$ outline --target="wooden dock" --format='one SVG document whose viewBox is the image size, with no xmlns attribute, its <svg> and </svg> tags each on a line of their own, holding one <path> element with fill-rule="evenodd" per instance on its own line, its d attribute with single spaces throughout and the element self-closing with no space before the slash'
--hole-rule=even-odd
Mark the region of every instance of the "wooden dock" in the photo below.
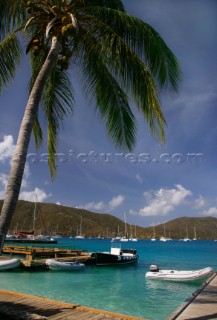
<svg viewBox="0 0 217 320">
<path fill-rule="evenodd" d="M 95 309 L 74 304 L 64 303 L 39 297 L 31 296 L 25 294 L 17 293 L 5 290 L 0 290 L 0 319 L 3 320 L 9 319 L 12 320 L 37 320 L 104 320 L 144 320 L 144 318 L 139 318 L 137 317 L 119 314 L 102 310 Z"/>
<path fill-rule="evenodd" d="M 89 264 L 94 263 L 94 259 L 89 256 L 91 255 L 87 253 L 86 250 L 64 249 L 58 248 L 36 247 L 28 246 L 24 246 L 8 245 L 3 247 L 3 254 L 8 254 L 11 258 L 15 255 L 20 255 L 21 259 L 23 266 L 28 267 L 44 267 L 46 259 L 52 258 L 53 259 L 72 261 L 77 260 L 84 263 Z"/>
<path fill-rule="evenodd" d="M 213 319 L 211 320 L 217 319 L 217 274 L 215 273 L 211 278 L 207 280 L 204 284 L 175 311 L 172 314 L 167 320 L 204 320 Z"/>
</svg>

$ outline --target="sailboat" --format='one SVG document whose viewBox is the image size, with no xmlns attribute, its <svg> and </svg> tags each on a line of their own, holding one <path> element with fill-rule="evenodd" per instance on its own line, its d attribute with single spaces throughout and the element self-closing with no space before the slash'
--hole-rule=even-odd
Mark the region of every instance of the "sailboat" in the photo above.
<svg viewBox="0 0 217 320">
<path fill-rule="evenodd" d="M 165 224 L 164 226 L 164 236 L 160 237 L 160 241 L 166 242 L 167 240 L 165 229 Z"/>
<path fill-rule="evenodd" d="M 113 242 L 120 241 L 121 237 L 120 238 L 119 226 L 118 224 L 118 229 L 117 236 L 113 238 L 112 238 L 111 242 Z"/>
<path fill-rule="evenodd" d="M 125 242 L 129 241 L 128 236 L 127 229 L 126 220 L 126 216 L 124 212 L 125 226 L 125 235 L 123 238 L 122 236 L 120 240 L 121 242 Z"/>
<path fill-rule="evenodd" d="M 37 199 L 37 195 L 35 195 L 35 202 L 33 214 L 32 230 L 28 231 L 22 231 L 24 230 L 18 231 L 17 230 L 17 225 L 16 227 L 16 231 L 14 231 L 14 235 L 12 238 L 6 239 L 4 240 L 7 241 L 21 243 L 37 243 L 50 244 L 50 243 L 54 244 L 58 242 L 49 236 L 38 234 L 40 235 L 35 236 L 35 225 L 36 219 Z"/>
<path fill-rule="evenodd" d="M 135 237 L 131 239 L 133 240 L 131 241 L 138 241 L 136 233 L 136 224 L 135 226 Z"/>
<path fill-rule="evenodd" d="M 34 242 L 35 238 L 35 226 L 36 216 L 37 200 L 37 195 L 35 195 L 35 201 L 33 215 L 33 221 L 32 230 L 30 231 L 16 231 L 15 234 L 15 239 L 28 240 L 33 240 Z"/>
<path fill-rule="evenodd" d="M 82 234 L 82 216 L 81 214 L 80 228 L 79 233 L 78 231 L 78 227 L 77 230 L 77 236 L 76 234 L 75 239 L 84 239 L 84 236 Z"/>
<path fill-rule="evenodd" d="M 193 240 L 197 240 L 196 229 L 194 226 L 194 236 Z"/>
<path fill-rule="evenodd" d="M 133 237 L 132 232 L 132 227 L 130 224 L 131 237 L 130 235 L 129 241 L 134 241 L 135 242 L 139 240 L 136 238 L 136 225 L 135 228 L 135 237 Z"/>
<path fill-rule="evenodd" d="M 182 240 L 185 242 L 190 241 L 192 240 L 188 238 L 188 232 L 187 223 L 186 226 L 186 237 Z"/>
<path fill-rule="evenodd" d="M 152 236 L 151 241 L 156 241 L 156 235 L 155 230 L 155 226 L 153 226 L 153 238 Z"/>
</svg>

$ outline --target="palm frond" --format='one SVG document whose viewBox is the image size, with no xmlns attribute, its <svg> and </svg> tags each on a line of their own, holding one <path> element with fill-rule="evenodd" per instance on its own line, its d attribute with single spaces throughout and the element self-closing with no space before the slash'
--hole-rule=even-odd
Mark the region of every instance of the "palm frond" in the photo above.
<svg viewBox="0 0 217 320">
<path fill-rule="evenodd" d="M 116 35 L 118 35 L 127 46 L 133 50 L 136 54 L 140 56 L 143 61 L 147 66 L 150 72 L 159 84 L 161 88 L 171 88 L 176 91 L 180 82 L 181 72 L 179 64 L 175 56 L 166 44 L 158 32 L 157 32 L 148 24 L 136 17 L 129 15 L 124 12 L 108 8 L 96 7 L 86 7 L 83 11 L 90 14 L 89 19 L 98 18 L 91 24 L 89 32 L 98 34 L 106 40 L 106 45 L 109 51 L 110 41 L 114 41 Z"/>
<path fill-rule="evenodd" d="M 43 140 L 43 134 L 39 121 L 37 116 L 34 121 L 33 128 L 33 133 L 34 139 L 36 146 L 37 150 L 41 145 Z"/>
<path fill-rule="evenodd" d="M 16 69 L 16 65 L 20 63 L 22 51 L 21 46 L 18 39 L 14 33 L 13 33 L 8 36 L 2 41 L 0 43 L 0 92 L 3 85 L 7 86 L 9 84 L 10 80 L 14 78 Z"/>
<path fill-rule="evenodd" d="M 43 94 L 41 103 L 42 101 L 43 110 L 45 114 L 45 118 L 47 123 L 47 141 L 49 157 L 48 159 L 48 163 L 52 179 L 56 174 L 56 165 L 55 160 L 56 150 L 58 143 L 57 139 L 59 131 L 60 125 L 65 117 L 73 111 L 74 101 L 74 97 L 73 92 L 70 81 L 67 75 L 67 73 L 62 71 L 56 66 L 53 70 L 51 74 L 46 83 Z M 47 51 L 40 51 L 40 53 L 36 56 L 31 53 L 31 57 L 32 77 L 29 86 L 30 92 L 34 84 L 36 78 L 44 62 L 47 55 Z M 40 125 L 37 118 L 33 129 L 34 139 L 37 147 L 39 146 L 42 140 L 42 133 L 40 130 Z"/>
<path fill-rule="evenodd" d="M 86 7 L 92 7 L 99 6 L 113 9 L 118 10 L 123 12 L 125 11 L 123 3 L 121 0 L 89 0 L 84 2 Z"/>
<path fill-rule="evenodd" d="M 163 141 L 165 140 L 164 129 L 166 123 L 160 108 L 158 93 L 158 89 L 151 74 L 145 65 L 139 57 L 123 42 L 121 38 L 114 35 L 114 39 L 110 40 L 110 46 L 108 49 L 102 41 L 100 42 L 91 37 L 91 32 L 82 37 L 84 46 L 82 49 L 87 54 L 81 54 L 85 60 L 89 53 L 92 60 L 101 61 L 101 67 L 97 68 L 98 74 L 96 73 L 90 80 L 89 93 L 95 94 L 94 87 L 97 83 L 97 76 L 103 83 L 103 79 L 100 74 L 100 70 L 103 70 L 103 64 L 107 65 L 108 69 L 122 88 L 132 97 L 136 105 L 142 112 L 149 126 L 151 132 Z M 88 76 L 88 67 L 85 70 L 85 75 Z"/>
<path fill-rule="evenodd" d="M 55 18 L 52 19 L 49 23 L 46 28 L 46 39 L 50 38 L 49 37 L 49 34 L 52 28 L 54 27 L 55 23 L 59 21 L 59 19 L 55 17 Z"/>
<path fill-rule="evenodd" d="M 72 112 L 74 103 L 73 91 L 68 77 L 66 72 L 60 71 L 57 67 L 53 71 L 46 84 L 42 99 L 44 107 L 47 122 L 48 126 L 48 142 L 47 140 L 49 157 L 48 162 L 50 170 L 51 176 L 53 179 L 56 174 L 56 165 L 55 160 L 57 144 L 58 144 L 57 138 L 60 124 L 64 118 L 68 114 Z"/>
<path fill-rule="evenodd" d="M 35 19 L 34 15 L 32 18 L 31 16 L 25 24 L 24 31 L 25 32 L 30 25 Z"/>
<path fill-rule="evenodd" d="M 38 75 L 38 74 L 42 67 L 46 58 L 48 53 L 48 49 L 46 50 L 40 50 L 38 54 L 36 55 L 33 53 L 30 54 L 30 60 L 31 68 L 32 72 L 31 77 L 29 84 L 29 92 L 31 92 L 33 86 Z M 31 38 L 30 42 L 27 47 L 28 49 L 29 44 L 32 43 L 33 40 Z M 29 49 L 30 51 L 30 48 Z"/>
<path fill-rule="evenodd" d="M 96 105 L 96 110 L 100 112 L 101 117 L 106 120 L 106 125 L 108 133 L 116 147 L 131 151 L 135 143 L 136 121 L 134 116 L 129 106 L 128 97 L 115 79 L 106 67 L 103 61 L 97 51 L 90 48 L 86 42 L 83 57 L 81 63 L 84 85 L 83 85 L 87 98 Z"/>
<path fill-rule="evenodd" d="M 72 13 L 69 14 L 71 21 L 72 25 L 74 26 L 77 31 L 77 26 L 78 26 L 77 24 L 77 20 Z"/>
<path fill-rule="evenodd" d="M 17 29 L 22 25 L 27 16 L 26 10 L 26 6 L 23 1 L 19 0 L 1 0 L 0 3 L 0 39 L 4 38 L 7 33 L 11 32 L 14 28 Z"/>
</svg>

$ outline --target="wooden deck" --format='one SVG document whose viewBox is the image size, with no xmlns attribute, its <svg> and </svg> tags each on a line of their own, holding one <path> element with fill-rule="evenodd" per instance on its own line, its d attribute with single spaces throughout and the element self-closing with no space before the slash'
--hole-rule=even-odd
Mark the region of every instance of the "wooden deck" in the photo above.
<svg viewBox="0 0 217 320">
<path fill-rule="evenodd" d="M 94 263 L 94 259 L 85 250 L 65 249 L 40 247 L 24 246 L 6 245 L 3 249 L 3 254 L 7 254 L 11 257 L 17 255 L 25 257 L 20 259 L 24 267 L 44 267 L 46 259 L 51 258 L 60 260 L 64 260 L 71 261 L 78 260 L 81 262 L 88 264 Z"/>
<path fill-rule="evenodd" d="M 111 312 L 104 311 L 86 307 L 74 304 L 64 303 L 56 301 L 38 297 L 13 292 L 5 290 L 0 290 L 0 319 L 21 320 L 62 320 L 144 320 L 144 318 L 140 318 L 132 316 L 123 315 Z"/>
<path fill-rule="evenodd" d="M 29 260 L 33 260 L 39 257 L 47 257 L 51 258 L 55 257 L 55 258 L 63 256 L 77 256 L 85 253 L 87 251 L 83 250 L 76 250 L 66 249 L 52 248 L 42 247 L 22 246 L 8 245 L 3 247 L 3 253 L 6 254 L 15 255 L 13 254 L 19 255 L 23 255 L 27 257 L 25 258 Z"/>
<path fill-rule="evenodd" d="M 217 273 L 209 279 L 190 297 L 174 312 L 172 314 L 167 320 L 207 320 L 211 320 L 217 319 Z"/>
</svg>

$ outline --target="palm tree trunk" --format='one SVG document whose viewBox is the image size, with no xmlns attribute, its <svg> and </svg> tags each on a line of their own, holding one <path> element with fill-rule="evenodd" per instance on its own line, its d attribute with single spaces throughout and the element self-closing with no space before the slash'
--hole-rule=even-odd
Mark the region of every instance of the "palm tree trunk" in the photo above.
<svg viewBox="0 0 217 320">
<path fill-rule="evenodd" d="M 51 47 L 47 57 L 36 79 L 28 100 L 19 133 L 15 152 L 12 161 L 10 174 L 5 195 L 5 197 L 0 217 L 0 254 L 2 254 L 2 250 L 4 242 L 5 237 L 8 231 L 10 224 L 12 218 L 15 210 L 18 199 L 24 171 L 26 160 L 27 153 L 31 136 L 34 121 L 37 114 L 38 108 L 41 98 L 46 81 L 48 78 L 57 59 L 58 55 L 59 47 L 59 43 L 57 37 L 53 37 Z"/>
</svg>

